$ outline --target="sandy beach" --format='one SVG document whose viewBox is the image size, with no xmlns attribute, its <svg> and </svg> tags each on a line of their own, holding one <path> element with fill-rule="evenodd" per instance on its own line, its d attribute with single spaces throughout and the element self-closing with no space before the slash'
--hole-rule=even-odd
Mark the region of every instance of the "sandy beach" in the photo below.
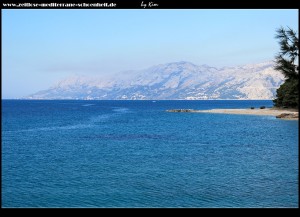
<svg viewBox="0 0 300 217">
<path fill-rule="evenodd" d="M 282 119 L 294 120 L 298 120 L 298 111 L 294 110 L 284 109 L 267 108 L 265 108 L 267 109 L 222 109 L 202 110 L 196 110 L 193 112 L 206 113 L 213 113 L 230 114 L 234 114 L 253 115 L 261 115 L 278 116 L 284 114 L 288 114 L 294 117 L 283 117 Z"/>
<path fill-rule="evenodd" d="M 218 109 L 204 110 L 184 109 L 175 109 L 167 110 L 167 112 L 179 112 L 200 113 L 210 113 L 229 114 L 250 115 L 261 115 L 274 116 L 278 118 L 289 120 L 298 120 L 298 116 L 299 114 L 298 110 L 294 109 L 288 109 L 268 108 L 263 109 L 255 108 L 257 109 L 252 109 L 248 108 L 250 109 Z"/>
</svg>

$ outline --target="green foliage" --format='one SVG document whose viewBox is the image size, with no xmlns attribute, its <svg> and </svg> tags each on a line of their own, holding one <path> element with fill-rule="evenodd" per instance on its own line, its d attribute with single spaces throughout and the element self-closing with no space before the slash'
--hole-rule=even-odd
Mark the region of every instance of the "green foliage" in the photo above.
<svg viewBox="0 0 300 217">
<path fill-rule="evenodd" d="M 277 97 L 274 101 L 273 99 L 274 105 L 274 106 L 278 107 L 293 108 L 299 108 L 299 89 L 298 85 L 299 81 L 298 79 L 292 79 L 284 82 L 277 90 Z"/>
<path fill-rule="evenodd" d="M 277 97 L 274 101 L 274 106 L 279 107 L 298 108 L 299 90 L 298 86 L 299 74 L 299 67 L 297 63 L 299 59 L 299 51 L 298 38 L 296 32 L 289 28 L 285 29 L 282 27 L 276 31 L 277 33 L 276 38 L 279 39 L 280 51 L 275 58 L 275 70 L 282 72 L 286 79 L 284 83 L 281 85 L 277 91 Z"/>
</svg>

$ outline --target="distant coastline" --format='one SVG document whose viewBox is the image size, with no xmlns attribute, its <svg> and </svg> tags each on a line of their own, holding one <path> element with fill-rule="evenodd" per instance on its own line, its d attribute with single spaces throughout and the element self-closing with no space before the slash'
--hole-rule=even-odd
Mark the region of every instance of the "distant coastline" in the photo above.
<svg viewBox="0 0 300 217">
<path fill-rule="evenodd" d="M 250 109 L 219 109 L 203 110 L 183 109 L 175 109 L 167 110 L 167 112 L 181 112 L 202 113 L 210 113 L 221 114 L 225 114 L 252 115 L 259 115 L 270 116 L 274 116 L 277 118 L 279 118 L 287 120 L 298 120 L 299 118 L 299 114 L 298 110 L 294 109 L 288 109 L 272 108 L 258 109 L 260 108 L 252 109 L 248 108 Z"/>
</svg>

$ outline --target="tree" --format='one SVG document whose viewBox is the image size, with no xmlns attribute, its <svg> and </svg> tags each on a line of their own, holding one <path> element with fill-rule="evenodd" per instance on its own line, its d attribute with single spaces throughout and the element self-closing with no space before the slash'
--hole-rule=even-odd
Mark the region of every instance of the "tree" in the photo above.
<svg viewBox="0 0 300 217">
<path fill-rule="evenodd" d="M 275 106 L 277 107 L 294 108 L 298 108 L 299 106 L 299 96 L 298 79 L 292 79 L 290 80 L 286 80 L 277 90 L 277 98 L 274 100 L 273 101 Z"/>
<path fill-rule="evenodd" d="M 299 96 L 299 89 L 298 85 L 299 75 L 299 66 L 297 65 L 299 58 L 299 43 L 297 35 L 295 31 L 290 28 L 285 29 L 282 27 L 275 31 L 277 32 L 275 39 L 279 39 L 280 51 L 275 57 L 275 70 L 281 71 L 286 80 L 277 90 L 277 98 L 273 101 L 275 107 L 281 107 L 298 108 L 299 100 L 298 102 Z"/>
</svg>

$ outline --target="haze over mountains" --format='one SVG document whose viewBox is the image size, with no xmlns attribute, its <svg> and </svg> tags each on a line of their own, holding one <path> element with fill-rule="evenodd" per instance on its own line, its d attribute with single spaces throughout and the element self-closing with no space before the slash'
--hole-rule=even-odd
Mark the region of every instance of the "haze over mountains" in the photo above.
<svg viewBox="0 0 300 217">
<path fill-rule="evenodd" d="M 108 79 L 107 78 L 83 76 L 73 76 L 61 81 L 48 89 L 40 91 L 25 98 L 30 99 L 64 99 L 127 100 L 174 100 L 178 99 L 185 100 L 218 99 L 273 99 L 276 95 L 276 89 L 283 83 L 284 79 L 283 75 L 279 72 L 273 69 L 274 65 L 272 61 L 256 64 L 252 64 L 241 66 L 217 68 L 206 65 L 199 66 L 189 62 L 183 61 L 157 65 L 147 69 L 138 71 L 125 78 L 116 77 Z"/>
</svg>

